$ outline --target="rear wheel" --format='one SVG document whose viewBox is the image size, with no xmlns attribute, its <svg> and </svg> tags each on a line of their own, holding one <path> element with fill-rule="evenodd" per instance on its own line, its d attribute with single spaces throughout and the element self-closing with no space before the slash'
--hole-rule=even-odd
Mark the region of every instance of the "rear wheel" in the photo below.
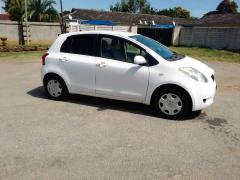
<svg viewBox="0 0 240 180">
<path fill-rule="evenodd" d="M 157 92 L 153 98 L 153 104 L 152 104 L 157 113 L 162 117 L 169 119 L 173 119 L 182 120 L 190 113 L 192 108 L 191 105 L 191 100 L 188 94 L 183 90 L 179 88 L 168 88 L 166 87 Z"/>
<path fill-rule="evenodd" d="M 44 83 L 45 90 L 50 98 L 56 100 L 61 100 L 65 99 L 68 95 L 68 90 L 64 81 L 59 76 L 55 75 L 52 75 L 45 78 Z"/>
</svg>

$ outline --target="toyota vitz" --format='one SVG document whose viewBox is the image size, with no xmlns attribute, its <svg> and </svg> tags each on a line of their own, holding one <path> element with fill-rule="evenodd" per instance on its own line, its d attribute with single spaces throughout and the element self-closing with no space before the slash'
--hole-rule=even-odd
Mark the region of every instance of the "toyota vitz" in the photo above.
<svg viewBox="0 0 240 180">
<path fill-rule="evenodd" d="M 50 98 L 57 100 L 61 100 L 67 97 L 68 93 L 75 94 L 81 94 L 120 100 L 137 102 L 153 106 L 153 107 L 160 116 L 170 119 L 183 119 L 189 112 L 201 110 L 212 104 L 215 96 L 216 86 L 214 71 L 206 65 L 192 58 L 176 53 L 154 40 L 138 34 L 115 32 L 94 31 L 92 32 L 87 32 L 69 33 L 60 35 L 50 49 L 42 58 L 42 78 L 45 89 Z"/>
</svg>

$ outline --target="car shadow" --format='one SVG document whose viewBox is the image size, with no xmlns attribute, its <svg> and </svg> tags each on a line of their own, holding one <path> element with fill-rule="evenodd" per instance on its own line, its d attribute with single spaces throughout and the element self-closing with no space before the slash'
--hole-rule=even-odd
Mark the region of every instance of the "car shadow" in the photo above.
<svg viewBox="0 0 240 180">
<path fill-rule="evenodd" d="M 92 106 L 97 108 L 97 111 L 104 111 L 110 109 L 120 111 L 129 112 L 129 113 L 145 115 L 145 116 L 158 117 L 156 113 L 154 112 L 150 106 L 138 103 L 122 101 L 118 100 L 114 100 L 96 97 L 94 97 L 83 95 L 81 95 L 71 94 L 68 99 L 64 101 L 68 103 L 73 103 L 83 105 Z M 50 100 L 50 99 L 45 92 L 43 86 L 40 86 L 29 91 L 27 94 L 35 98 Z M 188 120 L 193 119 L 199 116 L 202 113 L 199 111 L 192 113 L 183 120 Z"/>
</svg>

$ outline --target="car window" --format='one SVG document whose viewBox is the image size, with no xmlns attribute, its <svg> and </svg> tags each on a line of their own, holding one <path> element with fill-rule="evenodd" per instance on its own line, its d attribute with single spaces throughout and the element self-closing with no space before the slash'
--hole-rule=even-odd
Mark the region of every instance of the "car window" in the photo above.
<svg viewBox="0 0 240 180">
<path fill-rule="evenodd" d="M 95 45 L 96 37 L 93 35 L 79 35 L 75 36 L 72 36 L 68 37 L 62 45 L 60 51 L 61 52 L 68 53 L 72 53 L 76 54 L 85 55 L 95 56 L 96 52 L 95 49 Z"/>
<path fill-rule="evenodd" d="M 95 56 L 95 45 L 96 37 L 92 35 L 80 35 L 76 36 L 72 36 L 72 41 L 70 51 L 75 54 L 86 55 Z"/>
<path fill-rule="evenodd" d="M 101 52 L 100 56 L 103 58 L 113 59 L 121 61 L 125 61 L 126 57 L 124 52 L 124 48 L 123 43 L 121 40 L 121 39 L 113 37 L 102 37 L 101 40 Z"/>
<path fill-rule="evenodd" d="M 112 59 L 126 62 L 130 63 L 134 63 L 134 60 L 135 56 L 140 55 L 141 55 L 146 58 L 146 54 L 145 51 L 142 50 L 136 46 L 134 44 L 117 37 L 102 37 L 101 40 L 101 47 L 100 56 L 103 58 Z"/>
<path fill-rule="evenodd" d="M 128 41 L 125 41 L 125 47 L 126 51 L 125 49 L 127 60 L 127 62 L 134 63 L 134 60 L 135 56 L 139 55 L 144 57 L 146 59 L 148 67 L 149 66 L 154 66 L 158 64 L 159 64 L 159 62 L 144 50 L 141 48 L 140 48 L 132 43 Z"/>
<path fill-rule="evenodd" d="M 153 57 L 149 54 L 146 54 L 146 58 L 148 62 L 148 66 L 154 66 L 160 63 Z"/>
<path fill-rule="evenodd" d="M 131 43 L 130 43 L 126 41 L 125 42 L 125 47 L 126 61 L 130 63 L 134 63 L 134 60 L 135 56 L 139 56 L 140 55 L 146 58 L 146 52 L 137 47 Z"/>
<path fill-rule="evenodd" d="M 60 51 L 60 52 L 69 53 L 70 53 L 70 49 L 72 41 L 72 38 L 70 37 L 68 37 L 62 45 Z"/>
</svg>

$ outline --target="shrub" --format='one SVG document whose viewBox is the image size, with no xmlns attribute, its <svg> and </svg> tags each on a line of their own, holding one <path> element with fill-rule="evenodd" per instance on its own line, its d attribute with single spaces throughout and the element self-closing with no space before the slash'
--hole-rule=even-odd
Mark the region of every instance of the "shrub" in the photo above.
<svg viewBox="0 0 240 180">
<path fill-rule="evenodd" d="M 6 37 L 0 37 L 0 38 L 2 42 L 2 46 L 6 46 L 7 42 L 6 42 L 8 38 Z"/>
</svg>

